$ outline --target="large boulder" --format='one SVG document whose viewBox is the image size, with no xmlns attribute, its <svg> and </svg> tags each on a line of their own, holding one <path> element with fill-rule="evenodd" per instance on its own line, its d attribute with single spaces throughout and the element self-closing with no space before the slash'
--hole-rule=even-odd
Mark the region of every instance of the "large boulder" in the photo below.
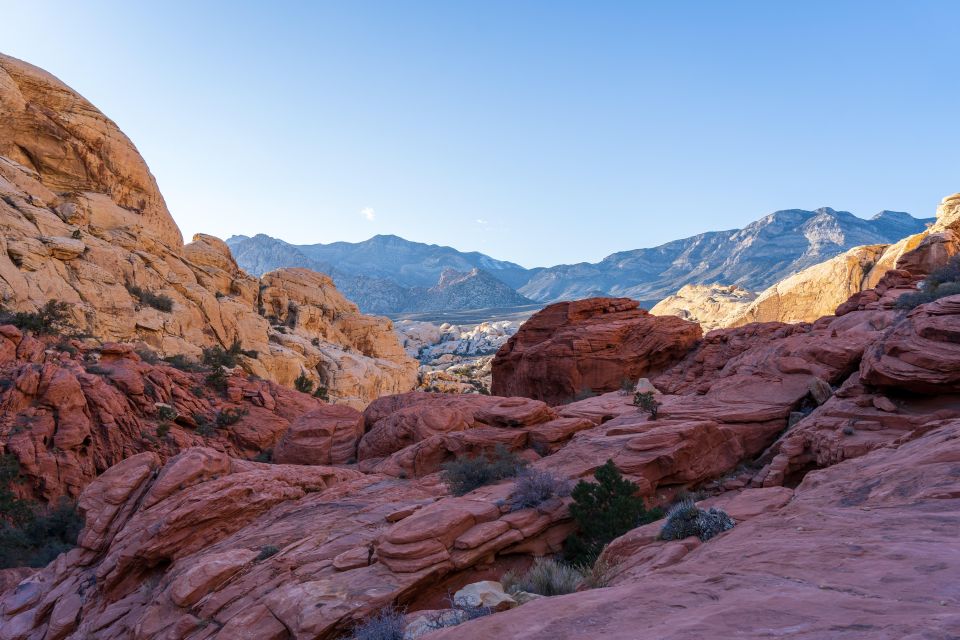
<svg viewBox="0 0 960 640">
<path fill-rule="evenodd" d="M 530 397 L 553 405 L 566 403 L 583 396 L 607 392 L 633 385 L 640 377 L 648 377 L 665 369 L 683 357 L 703 334 L 698 324 L 670 316 L 654 316 L 640 308 L 637 301 L 624 298 L 592 298 L 578 301 L 552 304 L 532 316 L 498 352 L 493 362 L 492 392 L 496 395 Z"/>
</svg>

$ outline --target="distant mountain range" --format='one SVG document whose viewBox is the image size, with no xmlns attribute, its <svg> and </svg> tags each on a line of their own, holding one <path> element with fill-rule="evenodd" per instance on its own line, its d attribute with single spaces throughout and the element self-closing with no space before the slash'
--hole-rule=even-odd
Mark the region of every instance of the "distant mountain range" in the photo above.
<svg viewBox="0 0 960 640">
<path fill-rule="evenodd" d="M 886 244 L 923 230 L 933 219 L 917 219 L 904 212 L 883 211 L 870 219 L 862 219 L 848 212 L 824 208 L 811 211 L 793 209 L 774 212 L 740 229 L 708 232 L 655 247 L 615 253 L 598 262 L 529 269 L 476 252 L 461 252 L 452 248 L 409 241 L 393 235 L 379 235 L 359 243 L 336 242 L 329 244 L 295 245 L 264 235 L 230 237 L 227 242 L 241 267 L 257 276 L 279 267 L 305 267 L 330 274 L 339 289 L 365 312 L 386 314 L 515 306 L 601 295 L 630 296 L 649 306 L 687 284 L 735 284 L 757 292 L 789 275 L 859 245 Z"/>
</svg>

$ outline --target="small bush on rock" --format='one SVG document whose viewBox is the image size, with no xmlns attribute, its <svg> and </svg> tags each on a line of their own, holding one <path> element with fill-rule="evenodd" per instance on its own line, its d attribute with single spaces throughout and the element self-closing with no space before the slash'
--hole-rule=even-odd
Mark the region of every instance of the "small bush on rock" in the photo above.
<svg viewBox="0 0 960 640">
<path fill-rule="evenodd" d="M 639 392 L 635 393 L 633 403 L 636 406 L 642 411 L 649 413 L 651 420 L 656 420 L 658 415 L 659 408 L 661 403 L 657 399 L 652 391 L 648 391 L 644 392 Z"/>
<path fill-rule="evenodd" d="M 294 388 L 300 392 L 309 394 L 313 391 L 314 385 L 313 381 L 309 379 L 305 373 L 301 373 L 294 381 Z"/>
<path fill-rule="evenodd" d="M 472 458 L 462 458 L 444 463 L 442 477 L 453 495 L 461 496 L 479 487 L 494 483 L 503 479 L 516 476 L 526 465 L 524 461 L 501 444 L 497 444 L 492 456 L 482 455 Z"/>
<path fill-rule="evenodd" d="M 350 640 L 403 640 L 405 625 L 405 616 L 404 611 L 392 606 L 383 608 L 376 614 L 357 624 L 353 629 Z"/>
<path fill-rule="evenodd" d="M 176 354 L 176 355 L 165 357 L 163 360 L 175 368 L 182 371 L 191 372 L 201 371 L 203 368 L 199 363 L 182 354 Z"/>
<path fill-rule="evenodd" d="M 223 366 L 217 366 L 211 373 L 206 376 L 205 380 L 208 386 L 213 388 L 222 394 L 225 393 L 228 385 L 229 376 L 226 370 Z"/>
<path fill-rule="evenodd" d="M 895 305 L 897 309 L 909 310 L 921 305 L 947 296 L 960 294 L 960 255 L 953 257 L 942 267 L 931 272 L 923 281 L 918 292 L 905 294 L 899 297 Z"/>
<path fill-rule="evenodd" d="M 642 498 L 636 496 L 637 485 L 623 477 L 612 461 L 608 460 L 605 464 L 597 469 L 594 474 L 596 482 L 579 481 L 572 491 L 574 502 L 569 509 L 578 526 L 578 531 L 567 538 L 564 547 L 565 555 L 570 562 L 591 566 L 606 544 L 636 527 L 659 518 L 662 514 L 658 508 L 647 512 Z"/>
<path fill-rule="evenodd" d="M 63 329 L 69 316 L 70 304 L 56 300 L 50 300 L 36 312 L 16 312 L 0 311 L 0 324 L 11 324 L 22 330 L 34 333 L 38 335 L 53 334 L 57 333 Z"/>
<path fill-rule="evenodd" d="M 173 301 L 170 297 L 163 294 L 156 294 L 137 286 L 132 285 L 127 287 L 128 291 L 133 297 L 137 298 L 140 303 L 164 312 L 171 312 L 173 308 Z"/>
<path fill-rule="evenodd" d="M 160 420 L 167 421 L 174 421 L 179 416 L 175 408 L 169 405 L 162 404 L 157 407 L 157 416 Z"/>
<path fill-rule="evenodd" d="M 223 427 L 230 426 L 237 423 L 240 420 L 248 413 L 246 409 L 238 408 L 229 408 L 221 411 L 217 414 L 216 423 L 218 427 Z"/>
<path fill-rule="evenodd" d="M 582 573 L 573 566 L 548 558 L 539 558 L 526 573 L 522 574 L 513 571 L 509 571 L 502 576 L 500 581 L 506 592 L 511 593 L 525 592 L 548 596 L 562 595 L 575 592 L 583 579 Z"/>
<path fill-rule="evenodd" d="M 666 521 L 660 532 L 661 540 L 678 540 L 693 536 L 697 536 L 702 541 L 706 541 L 723 532 L 734 528 L 735 524 L 732 518 L 722 510 L 712 507 L 708 510 L 704 510 L 697 507 L 693 500 L 683 499 L 668 510 Z"/>
<path fill-rule="evenodd" d="M 570 481 L 559 477 L 547 471 L 532 469 L 526 469 L 518 475 L 510 501 L 513 510 L 535 507 L 555 497 L 564 497 L 570 495 L 572 487 Z"/>
<path fill-rule="evenodd" d="M 46 565 L 61 553 L 74 547 L 83 522 L 73 502 L 63 499 L 55 505 L 45 506 L 16 496 L 12 487 L 22 481 L 18 461 L 11 454 L 4 454 L 0 459 L 0 569 L 20 566 L 41 567 Z"/>
<path fill-rule="evenodd" d="M 255 562 L 260 562 L 269 558 L 278 553 L 280 549 L 273 545 L 266 545 L 261 548 L 259 553 L 257 557 L 255 558 Z"/>
</svg>

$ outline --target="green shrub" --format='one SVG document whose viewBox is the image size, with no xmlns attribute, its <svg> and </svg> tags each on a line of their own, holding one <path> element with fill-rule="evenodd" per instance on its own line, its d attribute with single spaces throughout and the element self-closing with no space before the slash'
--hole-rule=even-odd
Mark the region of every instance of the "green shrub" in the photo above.
<svg viewBox="0 0 960 640">
<path fill-rule="evenodd" d="M 170 365 L 179 370 L 189 372 L 203 371 L 203 366 L 199 363 L 185 355 L 181 354 L 177 354 L 175 355 L 166 357 L 162 359 Z"/>
<path fill-rule="evenodd" d="M 270 449 L 266 449 L 257 454 L 253 459 L 253 461 L 264 463 L 273 463 L 273 450 L 271 447 Z"/>
<path fill-rule="evenodd" d="M 195 432 L 205 438 L 215 435 L 216 431 L 215 427 L 208 421 L 206 417 L 195 412 L 192 417 L 196 425 Z"/>
<path fill-rule="evenodd" d="M 280 550 L 279 548 L 273 545 L 262 546 L 258 555 L 255 559 L 255 562 L 260 562 L 269 558 L 278 553 Z"/>
<path fill-rule="evenodd" d="M 309 379 L 305 373 L 301 373 L 294 381 L 294 388 L 300 392 L 309 394 L 313 391 L 314 385 L 313 381 Z"/>
<path fill-rule="evenodd" d="M 225 427 L 233 425 L 246 416 L 248 412 L 246 409 L 238 408 L 229 408 L 218 412 L 216 419 L 216 423 L 218 427 Z"/>
<path fill-rule="evenodd" d="M 647 391 L 645 392 L 636 392 L 633 401 L 633 405 L 650 414 L 651 420 L 657 419 L 659 408 L 661 403 L 658 401 L 652 391 Z"/>
<path fill-rule="evenodd" d="M 228 385 L 229 375 L 223 366 L 217 366 L 204 378 L 207 385 L 222 394 L 225 393 Z"/>
<path fill-rule="evenodd" d="M 16 457 L 5 453 L 0 459 L 0 569 L 20 566 L 43 567 L 61 553 L 74 547 L 83 522 L 73 502 L 63 499 L 54 505 L 44 506 L 28 500 L 18 498 L 13 490 L 13 486 L 22 482 Z"/>
<path fill-rule="evenodd" d="M 574 502 L 569 508 L 579 530 L 567 538 L 564 551 L 567 559 L 576 564 L 592 565 L 606 544 L 636 527 L 659 518 L 662 514 L 658 508 L 647 512 L 642 499 L 635 495 L 638 489 L 637 485 L 623 477 L 612 461 L 608 460 L 605 464 L 597 469 L 594 474 L 596 481 L 592 483 L 581 480 L 572 491 Z"/>
<path fill-rule="evenodd" d="M 173 300 L 164 294 L 157 294 L 135 285 L 129 285 L 127 288 L 128 292 L 134 297 L 143 305 L 149 306 L 160 311 L 170 313 L 173 309 Z"/>
<path fill-rule="evenodd" d="M 149 364 L 157 364 L 160 360 L 159 356 L 153 351 L 147 348 L 142 347 L 135 349 L 135 353 L 141 358 L 141 360 Z"/>
<path fill-rule="evenodd" d="M 712 507 L 707 510 L 699 509 L 692 499 L 684 499 L 674 505 L 668 512 L 666 520 L 660 532 L 660 538 L 664 540 L 678 540 L 693 536 L 697 536 L 700 540 L 705 542 L 720 533 L 734 528 L 735 523 L 730 516 L 723 511 Z"/>
<path fill-rule="evenodd" d="M 500 581 L 505 591 L 509 593 L 516 593 L 522 591 L 547 596 L 562 595 L 575 592 L 583 580 L 583 574 L 573 566 L 548 558 L 541 558 L 536 560 L 532 567 L 526 572 L 522 574 L 514 571 L 509 571 L 502 576 Z"/>
<path fill-rule="evenodd" d="M 960 254 L 953 257 L 942 267 L 931 272 L 923 281 L 918 291 L 900 296 L 895 304 L 896 309 L 909 310 L 921 305 L 947 296 L 960 294 Z"/>
<path fill-rule="evenodd" d="M 178 414 L 175 408 L 169 405 L 162 404 L 157 407 L 157 418 L 164 421 L 172 421 L 177 420 Z"/>
<path fill-rule="evenodd" d="M 63 330 L 69 317 L 70 306 L 68 303 L 56 300 L 51 300 L 45 303 L 37 312 L 16 312 L 0 311 L 0 324 L 11 324 L 22 330 L 34 333 L 38 335 L 53 334 Z"/>
<path fill-rule="evenodd" d="M 156 436 L 159 438 L 165 438 L 169 433 L 171 427 L 169 423 L 165 422 L 161 422 L 157 427 L 156 432 Z"/>
<path fill-rule="evenodd" d="M 453 495 L 461 496 L 475 489 L 509 477 L 515 477 L 527 464 L 502 444 L 497 444 L 492 456 L 482 455 L 472 458 L 460 458 L 443 464 L 442 478 Z"/>
<path fill-rule="evenodd" d="M 328 388 L 320 386 L 314 391 L 313 396 L 327 402 L 329 402 Z"/>
</svg>

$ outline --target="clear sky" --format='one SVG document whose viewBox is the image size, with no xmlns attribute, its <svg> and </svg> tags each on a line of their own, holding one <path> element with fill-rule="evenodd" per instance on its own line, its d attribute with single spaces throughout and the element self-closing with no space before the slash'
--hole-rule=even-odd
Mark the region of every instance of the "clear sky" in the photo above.
<svg viewBox="0 0 960 640">
<path fill-rule="evenodd" d="M 221 236 L 262 232 L 297 243 L 361 240 L 380 232 L 482 252 L 530 266 L 599 259 L 614 251 L 649 246 L 708 230 L 737 227 L 777 209 L 830 206 L 868 217 L 885 208 L 929 217 L 941 197 L 960 190 L 960 54 L 956 39 L 960 2 L 741 2 L 461 1 L 425 2 L 57 2 L 44 0 L 0 0 L 0 50 L 43 67 L 83 94 L 120 125 L 146 158 L 185 237 L 201 231 Z"/>
</svg>

